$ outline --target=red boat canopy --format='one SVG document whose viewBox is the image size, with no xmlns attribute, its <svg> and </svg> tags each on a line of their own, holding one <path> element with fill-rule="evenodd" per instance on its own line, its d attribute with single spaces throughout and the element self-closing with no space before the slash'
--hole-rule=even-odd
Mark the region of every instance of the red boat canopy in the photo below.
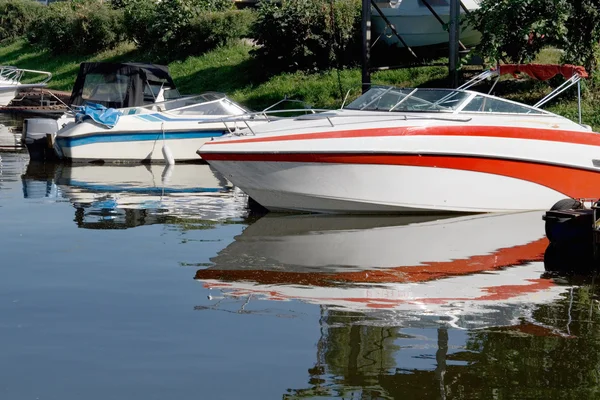
<svg viewBox="0 0 600 400">
<path fill-rule="evenodd" d="M 587 78 L 588 74 L 583 66 L 578 66 L 567 64 L 563 65 L 541 64 L 501 64 L 499 67 L 499 75 L 507 74 L 511 74 L 516 77 L 517 73 L 525 73 L 534 79 L 543 80 L 548 80 L 559 74 L 563 75 L 566 79 L 570 79 L 572 76 L 577 75 L 583 78 Z"/>
</svg>

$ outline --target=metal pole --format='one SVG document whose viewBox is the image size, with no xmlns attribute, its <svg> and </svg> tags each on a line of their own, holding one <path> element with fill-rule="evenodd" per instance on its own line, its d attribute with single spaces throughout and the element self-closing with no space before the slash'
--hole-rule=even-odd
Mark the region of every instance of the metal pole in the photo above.
<svg viewBox="0 0 600 400">
<path fill-rule="evenodd" d="M 459 43 L 460 4 L 460 0 L 450 0 L 449 25 L 449 76 L 450 86 L 454 88 L 458 87 L 458 70 L 457 72 L 459 57 L 459 53 L 458 49 Z"/>
<path fill-rule="evenodd" d="M 581 81 L 580 79 L 577 83 L 578 101 L 578 110 L 579 124 L 583 123 L 582 122 L 582 118 L 581 99 Z"/>
<path fill-rule="evenodd" d="M 406 43 L 402 37 L 397 32 L 395 27 L 389 20 L 381 10 L 374 0 L 371 0 L 371 3 L 376 12 L 378 13 L 387 25 L 391 30 L 392 32 L 399 40 L 403 45 L 411 54 L 414 58 L 418 58 L 416 54 L 414 52 Z"/>
<path fill-rule="evenodd" d="M 366 92 L 370 87 L 371 84 L 370 69 L 371 23 L 371 0 L 363 0 L 362 3 L 362 93 Z"/>
</svg>

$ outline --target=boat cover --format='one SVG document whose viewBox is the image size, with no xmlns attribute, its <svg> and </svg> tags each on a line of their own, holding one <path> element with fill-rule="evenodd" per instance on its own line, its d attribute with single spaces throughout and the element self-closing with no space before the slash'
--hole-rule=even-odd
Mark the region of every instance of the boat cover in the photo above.
<svg viewBox="0 0 600 400">
<path fill-rule="evenodd" d="M 502 64 L 498 66 L 500 75 L 507 74 L 511 74 L 516 77 L 517 73 L 525 73 L 534 79 L 543 80 L 548 80 L 559 74 L 563 75 L 567 79 L 569 79 L 576 74 L 582 78 L 587 78 L 588 74 L 583 66 L 578 66 L 567 64 L 563 65 L 545 64 Z"/>
<path fill-rule="evenodd" d="M 84 106 L 75 107 L 76 113 L 75 118 L 76 122 L 81 122 L 87 119 L 91 119 L 95 122 L 109 129 L 114 127 L 122 113 L 116 109 L 103 107 L 103 105 L 91 103 L 88 103 Z"/>
<path fill-rule="evenodd" d="M 147 82 L 163 84 L 167 87 L 177 88 L 170 75 L 168 67 L 162 65 L 142 63 L 117 63 L 95 62 L 80 63 L 80 69 L 73 88 L 70 100 L 70 105 L 80 106 L 84 104 L 84 88 L 87 75 L 98 75 L 109 76 L 116 80 L 127 81 L 127 86 L 123 98 L 117 101 L 101 102 L 94 99 L 89 99 L 97 103 L 103 103 L 106 107 L 117 108 L 133 107 L 144 105 L 144 92 Z"/>
</svg>

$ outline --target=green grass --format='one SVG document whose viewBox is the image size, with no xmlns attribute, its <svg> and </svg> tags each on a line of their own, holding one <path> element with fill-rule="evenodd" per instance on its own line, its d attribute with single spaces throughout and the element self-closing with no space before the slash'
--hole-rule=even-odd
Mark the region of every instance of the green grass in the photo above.
<svg viewBox="0 0 600 400">
<path fill-rule="evenodd" d="M 325 71 L 318 73 L 286 73 L 270 77 L 265 76 L 266 68 L 251 56 L 252 47 L 243 41 L 226 47 L 218 48 L 201 56 L 192 57 L 169 64 L 170 71 L 181 92 L 187 94 L 193 94 L 209 91 L 223 92 L 254 110 L 261 110 L 285 97 L 303 101 L 317 108 L 339 108 L 347 92 L 350 100 L 360 94 L 361 82 L 361 68 Z M 71 91 L 80 63 L 86 61 L 126 61 L 153 62 L 137 51 L 132 43 L 125 43 L 116 48 L 87 57 L 72 55 L 53 55 L 30 46 L 24 39 L 0 46 L 0 65 L 13 65 L 23 68 L 51 71 L 54 77 L 49 84 L 50 89 Z M 417 67 L 403 69 L 382 71 L 372 74 L 372 84 L 390 84 L 407 87 L 415 86 L 444 87 L 447 83 L 445 67 Z M 548 83 L 525 80 L 504 79 L 496 87 L 495 94 L 528 104 L 533 104 L 559 84 L 560 78 Z M 584 87 L 583 122 L 591 125 L 597 132 L 600 128 L 600 115 L 596 112 L 600 94 L 599 86 L 586 83 Z M 548 110 L 576 120 L 577 114 L 576 90 L 572 89 L 547 106 Z M 535 61 L 542 63 L 557 63 L 560 57 L 560 51 L 546 48 Z"/>
</svg>

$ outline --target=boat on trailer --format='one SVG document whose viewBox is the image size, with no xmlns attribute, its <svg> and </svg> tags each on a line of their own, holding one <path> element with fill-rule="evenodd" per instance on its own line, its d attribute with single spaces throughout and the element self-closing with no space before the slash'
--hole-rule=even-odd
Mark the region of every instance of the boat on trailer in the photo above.
<svg viewBox="0 0 600 400">
<path fill-rule="evenodd" d="M 84 106 L 90 103 L 116 109 L 146 105 L 182 97 L 175 85 L 167 67 L 162 65 L 141 63 L 123 63 L 90 62 L 81 64 L 68 104 L 72 108 L 57 119 L 53 118 L 33 118 L 25 119 L 23 129 L 23 140 L 28 150 L 31 159 L 39 161 L 56 159 L 53 143 L 57 131 L 71 122 L 75 121 L 75 108 Z"/>
<path fill-rule="evenodd" d="M 26 89 L 41 88 L 46 87 L 52 76 L 51 72 L 33 70 L 27 69 L 23 69 L 11 66 L 0 66 L 0 106 L 5 106 L 9 104 L 17 97 L 19 92 Z M 31 74 L 43 77 L 41 81 L 34 83 L 23 83 L 21 82 L 26 74 L 30 75 Z"/>
<path fill-rule="evenodd" d="M 386 19 L 391 23 L 398 34 L 409 47 L 438 46 L 450 42 L 446 26 L 449 20 L 450 6 L 450 0 L 393 0 L 376 2 L 383 15 L 382 17 L 378 12 L 372 12 L 372 23 L 373 37 L 393 46 L 403 46 L 397 36 L 393 34 L 391 29 L 388 25 Z M 481 33 L 468 24 L 462 27 L 460 34 L 460 40 L 465 46 L 470 47 L 477 45 L 481 39 Z M 480 0 L 461 0 L 461 11 L 462 16 L 479 8 Z"/>
<path fill-rule="evenodd" d="M 547 209 L 564 197 L 585 198 L 598 197 L 600 190 L 600 135 L 581 123 L 580 80 L 588 75 L 583 67 L 568 65 L 518 65 L 510 64 L 487 70 L 457 89 L 374 87 L 342 109 L 259 126 L 249 131 L 211 140 L 199 149 L 198 154 L 258 203 L 272 211 L 293 211 L 339 213 L 396 213 L 503 212 Z M 467 89 L 484 80 L 521 71 L 537 79 L 548 79 L 561 73 L 567 80 L 538 103 L 532 106 Z M 577 85 L 579 98 L 579 123 L 539 108 L 544 104 L 573 85 Z"/>
</svg>

